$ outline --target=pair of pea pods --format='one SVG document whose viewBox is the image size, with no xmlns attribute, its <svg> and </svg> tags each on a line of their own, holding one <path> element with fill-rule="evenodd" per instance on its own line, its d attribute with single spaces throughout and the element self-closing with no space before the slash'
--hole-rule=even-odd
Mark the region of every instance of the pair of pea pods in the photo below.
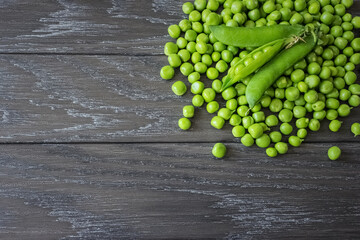
<svg viewBox="0 0 360 240">
<path fill-rule="evenodd" d="M 259 101 L 265 92 L 283 73 L 297 62 L 306 56 L 316 46 L 318 38 L 316 31 L 313 29 L 305 29 L 305 27 L 300 25 L 277 25 L 251 28 L 241 27 L 229 27 L 222 25 L 217 26 L 210 26 L 210 30 L 214 35 L 216 39 L 225 44 L 242 48 L 251 47 L 258 47 L 248 54 L 229 69 L 228 73 L 223 79 L 222 91 L 248 76 L 256 71 L 252 77 L 246 89 L 245 95 L 250 107 L 253 108 Z"/>
</svg>

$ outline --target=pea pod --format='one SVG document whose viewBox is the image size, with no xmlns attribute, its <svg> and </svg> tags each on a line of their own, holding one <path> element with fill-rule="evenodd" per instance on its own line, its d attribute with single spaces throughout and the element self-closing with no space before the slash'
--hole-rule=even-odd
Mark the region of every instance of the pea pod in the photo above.
<svg viewBox="0 0 360 240">
<path fill-rule="evenodd" d="M 299 36 L 305 31 L 305 27 L 300 25 L 283 25 L 279 24 L 279 25 L 266 26 L 249 28 L 250 27 L 230 27 L 223 25 L 216 25 L 210 26 L 210 30 L 214 35 L 217 40 L 225 44 L 243 48 L 248 47 L 258 47 L 278 39 L 288 38 L 294 35 Z"/>
<path fill-rule="evenodd" d="M 316 34 L 312 31 L 308 36 L 304 38 L 304 41 L 301 41 L 295 44 L 290 48 L 284 50 L 277 55 L 269 62 L 259 69 L 259 70 L 251 79 L 246 89 L 245 95 L 251 109 L 260 100 L 264 93 L 283 73 L 297 62 L 306 56 L 316 45 L 318 38 Z"/>
<path fill-rule="evenodd" d="M 260 47 L 254 50 L 242 59 L 229 69 L 228 74 L 224 78 L 222 87 L 220 91 L 222 91 L 231 86 L 240 80 L 248 76 L 259 68 L 267 62 L 277 54 L 290 39 L 279 39 L 271 42 Z"/>
</svg>

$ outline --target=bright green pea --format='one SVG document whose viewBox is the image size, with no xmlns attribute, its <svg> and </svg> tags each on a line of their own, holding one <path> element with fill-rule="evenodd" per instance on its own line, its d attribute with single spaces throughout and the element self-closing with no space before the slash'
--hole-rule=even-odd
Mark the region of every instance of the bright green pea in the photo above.
<svg viewBox="0 0 360 240">
<path fill-rule="evenodd" d="M 235 126 L 240 125 L 240 124 L 242 120 L 242 118 L 240 116 L 236 114 L 232 114 L 229 120 L 229 124 L 233 126 Z"/>
<path fill-rule="evenodd" d="M 296 69 L 296 70 L 292 72 L 290 77 L 293 82 L 297 83 L 303 80 L 304 80 L 305 76 L 305 74 L 303 70 L 301 69 Z"/>
<path fill-rule="evenodd" d="M 168 65 L 163 67 L 162 67 L 160 71 L 160 75 L 163 79 L 168 80 L 172 79 L 174 76 L 174 72 L 175 74 L 174 68 Z"/>
<path fill-rule="evenodd" d="M 285 122 L 281 124 L 280 127 L 280 132 L 285 135 L 287 135 L 291 134 L 292 130 L 293 132 L 293 127 L 288 123 Z"/>
<path fill-rule="evenodd" d="M 230 109 L 232 111 L 236 110 L 238 105 L 237 100 L 235 99 L 231 99 L 227 100 L 226 104 L 226 108 Z"/>
<path fill-rule="evenodd" d="M 170 36 L 171 37 L 175 39 L 176 39 L 180 36 L 181 30 L 179 26 L 175 24 L 174 25 L 170 25 L 168 28 L 168 32 Z"/>
<path fill-rule="evenodd" d="M 297 119 L 295 124 L 297 128 L 304 128 L 308 127 L 309 123 L 309 119 L 304 117 L 302 118 Z"/>
<path fill-rule="evenodd" d="M 265 122 L 267 126 L 272 127 L 277 126 L 278 124 L 278 118 L 274 115 L 270 115 L 266 117 Z"/>
<path fill-rule="evenodd" d="M 297 134 L 298 137 L 302 139 L 306 138 L 307 134 L 307 130 L 304 128 L 300 128 L 302 129 L 298 129 Z"/>
<path fill-rule="evenodd" d="M 178 53 L 178 47 L 175 43 L 171 42 L 167 42 L 164 47 L 164 54 L 168 56 L 171 54 L 175 54 Z"/>
<path fill-rule="evenodd" d="M 300 92 L 298 88 L 294 87 L 290 87 L 286 89 L 285 94 L 286 99 L 290 101 L 294 101 L 298 99 L 300 95 Z"/>
<path fill-rule="evenodd" d="M 249 107 L 244 105 L 243 106 L 239 106 L 237 109 L 238 116 L 239 114 L 242 118 L 243 117 L 247 116 L 249 111 Z"/>
<path fill-rule="evenodd" d="M 309 121 L 309 125 L 308 126 L 311 131 L 318 131 L 320 128 L 320 121 L 316 119 L 312 119 Z"/>
<path fill-rule="evenodd" d="M 217 129 L 221 129 L 224 126 L 225 122 L 225 121 L 222 117 L 218 116 L 214 116 L 211 120 L 211 126 L 212 126 Z"/>
<path fill-rule="evenodd" d="M 331 147 L 328 150 L 328 156 L 330 160 L 337 160 L 341 155 L 341 149 L 339 147 L 335 146 Z"/>
<path fill-rule="evenodd" d="M 342 121 L 336 120 L 337 119 L 333 120 L 329 123 L 329 129 L 333 132 L 338 132 L 341 127 L 342 123 Z"/>
<path fill-rule="evenodd" d="M 355 52 L 359 52 L 360 50 L 360 38 L 356 38 L 351 41 L 351 46 L 354 50 Z"/>
<path fill-rule="evenodd" d="M 219 108 L 218 115 L 218 116 L 223 118 L 225 120 L 229 120 L 231 116 L 232 113 L 230 109 L 226 108 L 221 108 L 220 110 Z"/>
<path fill-rule="evenodd" d="M 288 150 L 288 145 L 286 143 L 282 142 L 278 142 L 275 144 L 275 148 L 279 154 L 285 154 Z"/>
<path fill-rule="evenodd" d="M 314 1 L 309 5 L 308 10 L 308 12 L 311 14 L 315 15 L 315 14 L 319 13 L 321 7 L 319 2 L 318 1 Z"/>
<path fill-rule="evenodd" d="M 219 106 L 218 102 L 214 101 L 212 101 L 208 103 L 206 107 L 206 110 L 210 113 L 215 113 L 217 110 L 218 112 Z"/>
<path fill-rule="evenodd" d="M 243 125 L 245 129 L 247 129 L 252 125 L 254 124 L 254 119 L 250 116 L 246 116 L 242 118 L 242 125 Z"/>
<path fill-rule="evenodd" d="M 353 24 L 354 28 L 358 29 L 359 27 L 360 29 L 360 17 L 359 16 L 355 16 L 352 20 L 351 23 Z"/>
<path fill-rule="evenodd" d="M 311 104 L 315 103 L 318 99 L 318 93 L 314 90 L 310 90 L 304 94 L 304 98 L 307 103 L 311 103 Z"/>
<path fill-rule="evenodd" d="M 276 157 L 278 153 L 276 149 L 274 147 L 270 147 L 266 149 L 266 154 L 270 157 Z"/>
<path fill-rule="evenodd" d="M 182 62 L 182 61 L 179 55 L 177 54 L 170 54 L 168 57 L 168 61 L 170 66 L 175 68 L 180 66 Z"/>
<path fill-rule="evenodd" d="M 202 106 L 204 102 L 204 98 L 200 95 L 196 94 L 198 95 L 194 95 L 192 99 L 192 102 L 193 106 L 197 107 L 201 107 Z"/>
<path fill-rule="evenodd" d="M 306 77 L 304 81 L 308 86 L 311 89 L 316 88 L 320 83 L 320 78 L 316 75 L 310 75 Z"/>
<path fill-rule="evenodd" d="M 223 50 L 221 53 L 221 56 L 224 61 L 228 63 L 230 63 L 233 58 L 233 53 L 231 51 L 227 50 Z"/>
<path fill-rule="evenodd" d="M 245 135 L 245 131 L 246 131 L 244 127 L 240 125 L 236 126 L 234 126 L 232 130 L 232 132 L 233 136 L 237 138 L 242 137 Z"/>
<path fill-rule="evenodd" d="M 188 62 L 183 63 L 180 67 L 180 72 L 185 76 L 189 76 L 191 72 L 192 73 L 194 70 L 194 68 L 192 64 Z"/>
<path fill-rule="evenodd" d="M 263 111 L 260 111 L 253 113 L 252 116 L 255 122 L 257 123 L 265 121 L 265 113 Z"/>
<path fill-rule="evenodd" d="M 204 97 L 205 102 L 210 102 L 214 100 L 216 95 L 216 92 L 211 88 L 205 88 L 202 93 L 203 99 Z"/>
<path fill-rule="evenodd" d="M 350 58 L 350 60 L 353 64 L 357 65 L 360 64 L 360 53 L 354 53 L 356 54 L 352 54 Z"/>
<path fill-rule="evenodd" d="M 303 140 L 299 137 L 297 136 L 290 136 L 288 140 L 289 144 L 292 146 L 296 147 L 300 146 Z"/>
<path fill-rule="evenodd" d="M 351 131 L 354 135 L 355 138 L 357 136 L 360 135 L 360 123 L 356 122 L 354 123 L 353 123 L 351 127 Z"/>
<path fill-rule="evenodd" d="M 352 94 L 356 95 L 360 95 L 360 84 L 351 84 L 348 89 Z"/>
<path fill-rule="evenodd" d="M 325 24 L 329 25 L 334 21 L 334 17 L 333 14 L 332 14 L 329 12 L 323 12 L 321 15 L 320 19 L 322 23 L 323 22 Z"/>
<path fill-rule="evenodd" d="M 209 69 L 208 67 L 206 74 L 209 79 L 212 80 L 216 79 L 219 75 L 219 73 L 217 69 L 212 67 L 210 67 Z"/>
<path fill-rule="evenodd" d="M 236 89 L 234 87 L 230 87 L 226 89 L 222 92 L 222 96 L 224 100 L 228 100 L 233 98 L 236 97 L 237 93 Z"/>
<path fill-rule="evenodd" d="M 185 32 L 191 29 L 192 27 L 192 26 L 191 22 L 187 19 L 184 19 L 179 22 L 179 26 L 182 32 Z"/>
<path fill-rule="evenodd" d="M 349 115 L 351 110 L 351 107 L 349 105 L 345 104 L 341 104 L 337 110 L 339 114 L 340 117 L 345 117 Z"/>
<path fill-rule="evenodd" d="M 260 102 L 261 106 L 265 108 L 265 107 L 269 107 L 269 106 L 271 102 L 271 98 L 269 96 L 265 95 L 261 98 Z"/>
<path fill-rule="evenodd" d="M 187 118 L 192 118 L 194 115 L 194 106 L 190 105 L 187 105 L 183 107 L 183 116 Z"/>
<path fill-rule="evenodd" d="M 180 118 L 178 122 L 178 125 L 180 129 L 184 130 L 188 130 L 191 126 L 191 121 L 187 118 Z"/>
<path fill-rule="evenodd" d="M 176 81 L 178 82 L 173 83 L 172 87 L 172 91 L 177 95 L 180 96 L 185 94 L 187 90 L 187 88 L 185 84 L 181 81 Z"/>
<path fill-rule="evenodd" d="M 283 106 L 283 104 L 281 100 L 276 98 L 272 100 L 270 104 L 269 108 L 271 112 L 280 112 Z"/>
<path fill-rule="evenodd" d="M 305 107 L 301 106 L 295 106 L 293 109 L 293 114 L 295 118 L 301 118 L 305 116 L 307 112 Z"/>
<path fill-rule="evenodd" d="M 203 92 L 204 88 L 204 83 L 200 81 L 197 81 L 191 84 L 191 92 L 194 94 L 201 94 Z"/>
<path fill-rule="evenodd" d="M 190 14 L 190 12 L 194 10 L 194 6 L 191 2 L 187 2 L 182 5 L 182 9 L 185 14 Z"/>
<path fill-rule="evenodd" d="M 247 133 L 241 138 L 241 142 L 244 146 L 249 147 L 253 145 L 254 144 L 254 140 L 252 136 L 248 133 Z"/>
<path fill-rule="evenodd" d="M 228 70 L 228 65 L 225 61 L 221 59 L 222 60 L 219 60 L 216 64 L 216 66 L 215 66 L 217 70 L 221 73 L 223 73 Z"/>
<path fill-rule="evenodd" d="M 352 107 L 358 107 L 360 104 L 360 96 L 356 95 L 352 95 L 348 100 L 348 104 Z"/>
<path fill-rule="evenodd" d="M 199 80 L 200 80 L 200 74 L 197 72 L 193 72 L 188 75 L 188 80 L 191 84 Z"/>
<path fill-rule="evenodd" d="M 282 109 L 279 113 L 279 115 L 278 116 L 280 121 L 284 123 L 287 123 L 291 121 L 293 117 L 293 112 L 291 110 L 287 109 Z"/>
<path fill-rule="evenodd" d="M 266 134 L 263 134 L 263 135 L 256 139 L 255 142 L 256 140 L 256 145 L 261 148 L 266 148 L 270 145 L 271 141 L 270 137 Z"/>
<path fill-rule="evenodd" d="M 294 106 L 295 106 L 295 102 L 293 101 L 285 100 L 283 104 L 283 108 L 286 109 L 293 110 Z"/>
<path fill-rule="evenodd" d="M 212 90 L 213 88 L 216 93 L 220 93 L 221 91 L 222 86 L 222 82 L 218 79 L 217 79 L 213 81 L 212 84 Z"/>
<path fill-rule="evenodd" d="M 227 150 L 225 145 L 222 143 L 217 143 L 213 146 L 212 150 L 212 153 L 214 157 L 219 158 L 223 158 L 226 154 Z"/>
<path fill-rule="evenodd" d="M 320 111 L 324 109 L 325 107 L 325 102 L 324 102 L 320 100 L 312 104 L 312 109 L 315 111 Z"/>
<path fill-rule="evenodd" d="M 275 91 L 275 98 L 280 99 L 284 99 L 285 97 L 285 91 L 284 89 L 276 88 Z"/>
<path fill-rule="evenodd" d="M 206 72 L 207 68 L 206 64 L 205 64 L 201 62 L 197 62 L 196 64 L 195 62 L 194 69 L 195 71 L 200 73 L 201 74 L 202 74 Z"/>
<path fill-rule="evenodd" d="M 273 143 L 276 143 L 281 141 L 282 139 L 282 134 L 278 131 L 272 131 L 269 135 L 270 138 Z"/>
<path fill-rule="evenodd" d="M 328 109 L 330 110 L 327 110 L 326 114 L 326 118 L 331 121 L 336 119 L 338 117 L 338 113 L 337 110 L 333 109 Z"/>
</svg>

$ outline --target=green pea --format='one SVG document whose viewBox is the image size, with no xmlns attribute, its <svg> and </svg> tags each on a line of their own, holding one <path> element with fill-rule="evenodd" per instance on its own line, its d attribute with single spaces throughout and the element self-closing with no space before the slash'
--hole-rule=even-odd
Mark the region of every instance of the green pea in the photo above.
<svg viewBox="0 0 360 240">
<path fill-rule="evenodd" d="M 257 146 L 261 148 L 266 148 L 270 145 L 271 141 L 270 137 L 266 134 L 263 134 L 263 135 L 256 139 L 255 141 Z"/>
<path fill-rule="evenodd" d="M 275 148 L 279 154 L 285 154 L 288 150 L 288 145 L 286 143 L 282 142 L 278 142 L 275 144 Z"/>
<path fill-rule="evenodd" d="M 314 90 L 310 90 L 304 94 L 304 98 L 307 103 L 311 103 L 311 104 L 315 103 L 318 99 L 318 93 Z"/>
<path fill-rule="evenodd" d="M 336 120 L 337 119 L 333 120 L 329 123 L 329 129 L 333 132 L 338 132 L 341 127 L 342 123 L 342 121 Z"/>
<path fill-rule="evenodd" d="M 245 129 L 247 129 L 252 125 L 254 124 L 254 119 L 250 116 L 246 116 L 242 118 L 242 125 L 243 125 Z"/>
<path fill-rule="evenodd" d="M 298 88 L 294 87 L 290 87 L 286 89 L 285 94 L 286 99 L 290 101 L 294 101 L 298 99 L 300 95 L 300 92 Z"/>
<path fill-rule="evenodd" d="M 252 118 L 253 116 L 254 121 L 258 123 L 260 122 L 264 122 L 265 120 L 265 113 L 261 111 L 259 111 L 254 113 L 253 112 Z"/>
<path fill-rule="evenodd" d="M 236 110 L 238 106 L 237 100 L 235 99 L 229 99 L 226 103 L 226 108 L 230 109 L 232 111 Z"/>
<path fill-rule="evenodd" d="M 301 69 L 297 69 L 291 73 L 291 80 L 296 83 L 300 82 L 300 81 L 304 80 L 305 76 L 305 74 L 303 70 Z"/>
<path fill-rule="evenodd" d="M 360 64 L 360 53 L 354 53 L 356 54 L 351 54 L 350 60 L 353 64 L 357 65 Z"/>
<path fill-rule="evenodd" d="M 217 129 L 219 129 L 223 128 L 224 124 L 225 124 L 225 120 L 222 117 L 218 116 L 214 116 L 211 120 L 211 126 L 212 126 Z"/>
<path fill-rule="evenodd" d="M 181 81 L 176 81 L 172 86 L 172 90 L 176 95 L 180 96 L 185 94 L 187 90 L 187 88 L 185 84 Z"/>
<path fill-rule="evenodd" d="M 267 126 L 272 127 L 277 126 L 278 124 L 278 118 L 274 115 L 270 115 L 266 117 L 265 122 Z"/>
<path fill-rule="evenodd" d="M 340 107 L 340 103 L 337 99 L 333 98 L 330 98 L 326 99 L 326 108 L 331 109 L 338 109 L 339 105 Z"/>
<path fill-rule="evenodd" d="M 167 42 L 164 47 L 164 54 L 168 56 L 171 54 L 175 54 L 178 53 L 178 47 L 175 43 L 171 42 Z"/>
<path fill-rule="evenodd" d="M 305 116 L 307 112 L 305 107 L 301 106 L 295 106 L 293 109 L 293 114 L 295 118 L 300 118 L 305 117 Z"/>
<path fill-rule="evenodd" d="M 356 74 L 352 71 L 348 71 L 348 73 L 347 71 L 344 77 L 344 79 L 347 85 L 351 85 L 351 84 L 355 83 L 355 82 L 357 78 Z"/>
<path fill-rule="evenodd" d="M 360 106 L 360 97 L 357 95 L 353 95 L 349 98 L 348 103 L 351 107 L 356 107 Z"/>
<path fill-rule="evenodd" d="M 241 142 L 244 146 L 249 147 L 253 145 L 254 144 L 254 140 L 252 136 L 248 133 L 247 133 L 241 138 Z"/>
<path fill-rule="evenodd" d="M 321 7 L 319 2 L 317 1 L 312 2 L 309 6 L 308 9 L 308 11 L 309 13 L 314 15 L 318 13 L 319 13 Z"/>
<path fill-rule="evenodd" d="M 238 97 L 238 101 L 239 105 L 246 105 L 248 103 L 245 95 L 242 95 Z"/>
<path fill-rule="evenodd" d="M 329 12 L 323 12 L 321 15 L 320 19 L 322 23 L 323 22 L 325 24 L 329 25 L 334 21 L 334 17 L 333 14 L 332 14 Z"/>
<path fill-rule="evenodd" d="M 204 98 L 200 95 L 196 94 L 198 95 L 194 95 L 192 99 L 192 102 L 193 106 L 197 107 L 201 107 L 202 106 L 204 102 Z"/>
<path fill-rule="evenodd" d="M 195 62 L 194 69 L 195 71 L 200 73 L 201 74 L 202 74 L 206 72 L 207 68 L 206 64 L 205 64 L 201 62 L 197 62 L 196 64 Z"/>
<path fill-rule="evenodd" d="M 203 99 L 204 97 L 205 102 L 210 102 L 214 100 L 216 95 L 216 92 L 211 88 L 205 88 L 202 93 Z"/>
<path fill-rule="evenodd" d="M 227 50 L 223 50 L 221 53 L 221 56 L 224 61 L 228 63 L 230 63 L 233 58 L 233 53 L 231 51 Z"/>
<path fill-rule="evenodd" d="M 280 99 L 284 99 L 285 97 L 285 91 L 284 89 L 276 88 L 275 91 L 275 98 Z"/>
<path fill-rule="evenodd" d="M 200 80 L 200 74 L 197 72 L 193 72 L 188 75 L 188 80 L 191 84 L 195 82 Z"/>
<path fill-rule="evenodd" d="M 289 22 L 291 25 L 300 24 L 304 21 L 302 20 L 304 20 L 302 15 L 296 12 L 295 12 L 291 18 L 290 18 Z"/>
<path fill-rule="evenodd" d="M 281 141 L 282 139 L 282 134 L 278 131 L 272 131 L 269 135 L 270 138 L 273 143 L 276 143 Z"/>
<path fill-rule="evenodd" d="M 192 118 L 194 115 L 194 106 L 190 105 L 187 105 L 183 107 L 183 116 L 187 118 Z"/>
<path fill-rule="evenodd" d="M 167 65 L 163 67 L 162 66 L 160 73 L 160 75 L 163 79 L 168 80 L 172 79 L 174 76 L 174 72 L 175 74 L 174 68 L 168 65 Z"/>
<path fill-rule="evenodd" d="M 232 113 L 230 109 L 226 108 L 220 108 L 218 112 L 218 116 L 221 117 L 225 120 L 229 120 L 231 116 Z"/>
<path fill-rule="evenodd" d="M 212 90 L 213 88 L 216 93 L 220 93 L 221 91 L 222 86 L 222 82 L 218 79 L 217 79 L 213 81 L 212 84 Z"/>
<path fill-rule="evenodd" d="M 337 160 L 341 155 L 341 149 L 339 147 L 335 146 L 331 147 L 328 150 L 328 156 L 330 160 Z"/>
<path fill-rule="evenodd" d="M 279 113 L 279 120 L 284 123 L 287 123 L 291 121 L 293 117 L 293 112 L 291 110 L 287 109 L 282 109 Z"/>
<path fill-rule="evenodd" d="M 297 128 L 307 128 L 309 124 L 309 119 L 304 117 L 302 118 L 297 119 L 295 124 Z"/>
<path fill-rule="evenodd" d="M 208 103 L 206 107 L 206 110 L 210 113 L 215 113 L 217 110 L 218 112 L 219 106 L 218 102 L 214 101 L 212 101 Z"/>
<path fill-rule="evenodd" d="M 175 24 L 174 25 L 170 25 L 168 28 L 168 32 L 170 36 L 171 37 L 175 39 L 176 39 L 180 36 L 181 30 L 179 26 Z"/>
<path fill-rule="evenodd" d="M 341 104 L 338 109 L 337 108 L 340 117 L 345 117 L 349 115 L 351 110 L 351 107 L 349 105 L 345 104 Z"/>
<path fill-rule="evenodd" d="M 325 102 L 324 102 L 320 100 L 312 104 L 312 109 L 315 111 L 320 111 L 324 109 L 325 107 Z"/>
<path fill-rule="evenodd" d="M 318 131 L 320 128 L 320 121 L 316 119 L 311 119 L 309 123 L 309 126 L 308 126 L 311 131 Z"/>
<path fill-rule="evenodd" d="M 244 3 L 240 1 L 234 1 L 231 5 L 231 12 L 234 14 L 239 13 L 243 11 L 245 6 L 244 7 Z"/>
<path fill-rule="evenodd" d="M 351 94 L 351 92 L 349 90 L 345 89 L 341 89 L 339 95 L 339 99 L 342 101 L 346 101 L 350 98 Z"/>
<path fill-rule="evenodd" d="M 356 122 L 354 123 L 353 123 L 351 127 L 351 131 L 354 135 L 355 138 L 357 136 L 360 135 L 360 123 Z"/>
<path fill-rule="evenodd" d="M 226 154 L 227 150 L 225 145 L 222 143 L 217 143 L 213 146 L 212 150 L 212 153 L 214 157 L 219 158 L 223 158 Z"/>
<path fill-rule="evenodd" d="M 344 38 L 348 40 L 349 42 L 353 40 L 354 38 L 354 33 L 351 31 L 345 31 L 342 36 Z"/>
<path fill-rule="evenodd" d="M 338 113 L 337 110 L 333 109 L 328 109 L 330 110 L 327 110 L 326 114 L 326 118 L 331 121 L 336 119 L 338 117 Z"/>
<path fill-rule="evenodd" d="M 182 9 L 185 14 L 189 14 L 190 12 L 194 10 L 194 6 L 191 2 L 187 2 L 182 5 Z"/>
<path fill-rule="evenodd" d="M 220 73 L 224 73 L 227 69 L 228 71 L 228 64 L 223 60 L 219 60 L 216 64 L 216 68 Z"/>
<path fill-rule="evenodd" d="M 237 92 L 237 96 L 244 95 L 245 95 L 246 87 L 243 83 L 239 83 L 235 85 L 235 89 Z"/>
<path fill-rule="evenodd" d="M 288 123 L 285 122 L 281 124 L 280 127 L 280 132 L 285 135 L 287 135 L 291 134 L 292 130 L 293 132 L 293 127 Z"/>
<path fill-rule="evenodd" d="M 240 125 L 236 126 L 235 125 L 232 129 L 232 132 L 233 136 L 237 138 L 242 137 L 245 135 L 245 131 L 246 131 L 244 127 Z"/>
<path fill-rule="evenodd" d="M 177 54 L 170 54 L 168 57 L 168 61 L 170 66 L 175 68 L 180 66 L 182 62 L 180 56 Z"/>
<path fill-rule="evenodd" d="M 191 30 L 192 26 L 191 22 L 187 19 L 184 19 L 179 22 L 179 26 L 182 32 L 187 32 L 185 31 Z"/>
<path fill-rule="evenodd" d="M 270 147 L 266 149 L 266 154 L 270 157 L 276 157 L 278 153 L 276 149 L 274 147 Z"/>
<path fill-rule="evenodd" d="M 191 121 L 187 118 L 180 118 L 178 122 L 178 125 L 180 129 L 184 130 L 188 130 L 191 126 Z"/>
<path fill-rule="evenodd" d="M 194 71 L 194 68 L 192 64 L 187 62 L 183 63 L 180 67 L 180 72 L 185 76 L 187 76 Z"/>
<path fill-rule="evenodd" d="M 269 107 L 269 106 L 271 102 L 271 98 L 269 96 L 265 95 L 264 95 L 260 101 L 261 106 L 265 108 L 268 107 Z"/>
<path fill-rule="evenodd" d="M 304 128 L 300 128 L 302 129 L 298 129 L 297 134 L 298 137 L 302 139 L 306 138 L 307 134 L 307 130 Z"/>
<path fill-rule="evenodd" d="M 249 107 L 244 105 L 243 106 L 239 106 L 237 109 L 238 116 L 239 114 L 242 118 L 243 117 L 247 116 L 249 111 Z"/>
<path fill-rule="evenodd" d="M 281 100 L 280 99 L 276 99 L 276 98 L 272 100 L 270 104 L 269 108 L 271 112 L 280 112 L 283 106 L 283 104 Z"/>
<path fill-rule="evenodd" d="M 229 120 L 229 124 L 233 126 L 235 126 L 240 125 L 240 124 L 242 120 L 240 116 L 236 114 L 232 114 Z"/>
<path fill-rule="evenodd" d="M 295 103 L 294 101 L 285 100 L 283 104 L 283 108 L 287 109 L 292 110 L 294 109 Z"/>
<path fill-rule="evenodd" d="M 360 84 L 351 84 L 348 89 L 352 94 L 356 95 L 360 95 Z"/>
<path fill-rule="evenodd" d="M 356 38 L 351 41 L 351 46 L 354 50 L 355 52 L 359 52 L 360 50 L 360 38 Z"/>
<path fill-rule="evenodd" d="M 192 84 L 191 85 L 191 92 L 194 94 L 201 94 L 203 92 L 204 88 L 204 83 L 200 81 L 197 81 Z"/>
<path fill-rule="evenodd" d="M 304 80 L 306 84 L 307 84 L 310 89 L 316 88 L 320 83 L 320 78 L 316 75 L 310 75 L 306 77 L 305 80 Z"/>
<path fill-rule="evenodd" d="M 237 93 L 236 89 L 234 87 L 230 87 L 226 89 L 222 92 L 222 96 L 224 100 L 228 100 L 233 98 L 236 97 Z"/>
<path fill-rule="evenodd" d="M 313 114 L 313 118 L 321 121 L 322 120 L 326 117 L 326 111 L 324 110 L 320 110 L 322 111 L 314 111 Z"/>
<path fill-rule="evenodd" d="M 291 146 L 298 147 L 301 145 L 302 141 L 302 139 L 300 137 L 296 136 L 290 136 L 288 140 L 288 141 Z"/>
</svg>

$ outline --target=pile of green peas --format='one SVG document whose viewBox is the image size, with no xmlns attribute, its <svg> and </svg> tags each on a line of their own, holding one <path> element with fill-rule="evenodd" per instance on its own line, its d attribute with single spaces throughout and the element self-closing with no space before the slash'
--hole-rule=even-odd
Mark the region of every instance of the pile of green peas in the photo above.
<svg viewBox="0 0 360 240">
<path fill-rule="evenodd" d="M 309 131 L 319 131 L 322 119 L 330 120 L 329 129 L 336 133 L 341 127 L 342 119 L 350 114 L 351 109 L 360 105 L 360 85 L 354 70 L 360 62 L 360 38 L 355 36 L 354 29 L 360 28 L 360 17 L 352 15 L 346 11 L 353 5 L 353 0 L 196 0 L 192 2 L 187 2 L 182 5 L 182 11 L 189 17 L 169 27 L 167 32 L 175 41 L 167 42 L 164 47 L 164 52 L 168 59 L 168 65 L 162 67 L 160 74 L 163 79 L 169 80 L 174 78 L 176 67 L 187 78 L 188 82 L 177 81 L 172 84 L 172 91 L 179 96 L 184 95 L 189 89 L 193 95 L 192 104 L 183 107 L 183 116 L 177 121 L 180 129 L 187 130 L 191 128 L 191 120 L 194 116 L 195 108 L 205 107 L 208 112 L 214 115 L 210 123 L 215 129 L 222 129 L 227 121 L 232 127 L 232 133 L 235 138 L 239 138 L 242 144 L 249 147 L 253 145 L 266 149 L 266 154 L 271 157 L 287 153 L 289 146 L 297 147 L 301 145 Z M 221 92 L 222 80 L 228 69 L 254 49 L 249 48 L 241 49 L 223 44 L 215 39 L 208 26 L 222 24 L 233 27 L 257 27 L 277 24 L 296 25 L 320 25 L 321 38 L 313 51 L 285 72 L 265 93 L 259 103 L 250 110 L 245 95 L 246 86 L 251 79 L 251 75 Z M 226 152 L 226 147 L 222 144 L 215 144 L 212 152 L 215 157 L 222 158 Z"/>
</svg>

